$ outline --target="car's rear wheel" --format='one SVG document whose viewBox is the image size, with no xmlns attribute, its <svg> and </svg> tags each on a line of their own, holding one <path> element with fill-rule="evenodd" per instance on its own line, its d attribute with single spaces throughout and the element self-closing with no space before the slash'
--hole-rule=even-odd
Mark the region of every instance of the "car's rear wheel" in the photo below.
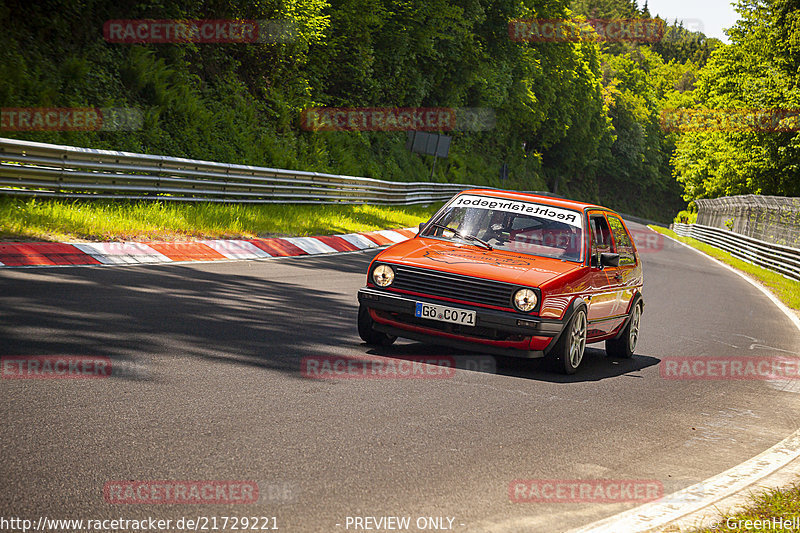
<svg viewBox="0 0 800 533">
<path fill-rule="evenodd" d="M 584 356 L 587 337 L 587 317 L 585 308 L 580 308 L 573 315 L 553 349 L 551 356 L 556 370 L 562 373 L 570 375 L 575 373 L 582 361 Z"/>
<path fill-rule="evenodd" d="M 374 322 L 366 306 L 360 306 L 358 316 L 358 330 L 360 338 L 369 345 L 380 346 L 390 346 L 398 337 L 388 335 L 374 330 Z"/>
<path fill-rule="evenodd" d="M 642 311 L 642 303 L 637 301 L 627 325 L 617 339 L 608 339 L 605 344 L 607 355 L 620 358 L 632 358 L 638 341 L 640 328 L 640 322 Z"/>
</svg>

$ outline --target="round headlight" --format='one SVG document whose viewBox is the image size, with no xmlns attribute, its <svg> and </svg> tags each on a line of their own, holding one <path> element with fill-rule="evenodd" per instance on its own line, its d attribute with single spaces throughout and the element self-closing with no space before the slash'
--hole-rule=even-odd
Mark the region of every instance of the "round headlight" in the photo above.
<svg viewBox="0 0 800 533">
<path fill-rule="evenodd" d="M 524 312 L 532 311 L 536 307 L 538 299 L 535 291 L 525 288 L 526 289 L 521 289 L 515 292 L 513 299 L 514 304 L 517 309 Z"/>
<path fill-rule="evenodd" d="M 372 276 L 373 280 L 375 284 L 381 287 L 386 287 L 390 285 L 393 281 L 395 276 L 394 272 L 390 266 L 384 265 L 378 265 L 374 270 Z"/>
</svg>

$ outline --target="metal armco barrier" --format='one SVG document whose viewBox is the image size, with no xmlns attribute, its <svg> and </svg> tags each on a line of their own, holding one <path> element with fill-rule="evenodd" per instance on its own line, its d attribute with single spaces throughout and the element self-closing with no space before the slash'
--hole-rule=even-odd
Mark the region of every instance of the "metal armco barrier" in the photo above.
<svg viewBox="0 0 800 533">
<path fill-rule="evenodd" d="M 685 224 L 675 223 L 674 228 L 675 233 L 684 237 L 691 237 L 705 243 L 727 251 L 737 258 L 775 271 L 789 278 L 800 281 L 800 249 L 770 243 L 735 233 L 730 231 L 697 224 Z"/>
<path fill-rule="evenodd" d="M 68 198 L 86 198 L 243 203 L 362 204 L 407 205 L 445 201 L 472 185 L 417 182 L 394 182 L 367 178 L 231 164 L 154 155 L 83 148 L 0 138 L 0 194 Z"/>
</svg>

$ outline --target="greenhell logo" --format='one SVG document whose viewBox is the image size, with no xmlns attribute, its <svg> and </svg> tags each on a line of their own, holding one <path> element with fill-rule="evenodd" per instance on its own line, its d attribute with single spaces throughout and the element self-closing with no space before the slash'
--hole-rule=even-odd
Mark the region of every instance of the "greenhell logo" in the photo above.
<svg viewBox="0 0 800 533">
<path fill-rule="evenodd" d="M 425 257 L 434 261 L 451 264 L 466 263 L 479 263 L 492 264 L 500 266 L 506 266 L 517 267 L 530 266 L 531 262 L 523 259 L 484 252 L 443 251 L 429 251 L 425 253 Z"/>
</svg>

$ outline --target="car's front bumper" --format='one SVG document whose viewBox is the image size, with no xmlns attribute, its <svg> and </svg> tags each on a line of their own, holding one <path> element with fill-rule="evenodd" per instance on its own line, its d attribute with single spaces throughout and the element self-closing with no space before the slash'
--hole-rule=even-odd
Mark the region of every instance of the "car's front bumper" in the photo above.
<svg viewBox="0 0 800 533">
<path fill-rule="evenodd" d="M 368 308 L 373 319 L 375 330 L 392 335 L 419 341 L 452 346 L 457 348 L 518 357 L 542 358 L 563 330 L 564 322 L 560 320 L 544 319 L 519 313 L 495 310 L 477 306 L 470 306 L 429 298 L 406 295 L 369 287 L 359 289 L 358 298 L 360 304 Z M 464 326 L 414 317 L 417 301 L 476 312 L 476 327 Z"/>
</svg>

